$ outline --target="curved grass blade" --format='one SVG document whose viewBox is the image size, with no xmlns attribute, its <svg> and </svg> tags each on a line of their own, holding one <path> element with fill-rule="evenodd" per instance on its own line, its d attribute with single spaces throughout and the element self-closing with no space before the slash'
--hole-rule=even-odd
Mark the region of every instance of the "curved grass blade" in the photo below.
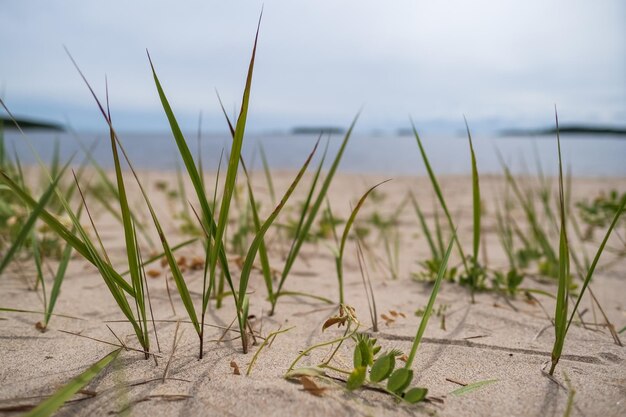
<svg viewBox="0 0 626 417">
<path fill-rule="evenodd" d="M 418 133 L 412 121 L 411 120 L 412 129 L 415 137 L 424 163 L 435 192 L 448 221 L 449 226 L 451 230 L 455 230 L 456 228 L 453 222 L 438 181 L 431 166 Z M 455 234 L 455 241 L 466 272 L 469 277 L 470 272 L 465 255 L 457 235 Z"/>
<path fill-rule="evenodd" d="M 50 416 L 56 412 L 60 407 L 74 395 L 83 388 L 93 379 L 110 363 L 116 359 L 122 349 L 117 349 L 110 353 L 83 372 L 57 391 L 50 397 L 45 400 L 32 410 L 24 415 L 24 417 L 45 417 Z"/>
<path fill-rule="evenodd" d="M 447 268 L 449 257 L 456 238 L 456 231 L 455 231 L 442 260 L 438 273 L 438 275 L 434 283 L 429 300 L 425 309 L 415 338 L 409 355 L 405 365 L 407 369 L 411 368 L 413 362 L 420 342 L 427 326 L 438 293 Z"/>
<path fill-rule="evenodd" d="M 352 211 L 345 225 L 340 244 L 338 254 L 336 257 L 336 264 L 339 286 L 339 303 L 344 305 L 343 276 L 343 257 L 348 236 L 351 228 L 359 211 L 372 191 L 384 183 L 391 181 L 390 178 L 373 186 L 364 193 Z"/>
</svg>

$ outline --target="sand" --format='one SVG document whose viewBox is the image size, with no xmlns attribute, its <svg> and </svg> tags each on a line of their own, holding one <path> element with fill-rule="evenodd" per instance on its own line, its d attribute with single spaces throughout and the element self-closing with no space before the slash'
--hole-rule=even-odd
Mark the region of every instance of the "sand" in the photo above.
<svg viewBox="0 0 626 417">
<path fill-rule="evenodd" d="M 177 320 L 187 319 L 180 298 L 173 293 L 175 314 L 168 299 L 165 270 L 157 264 L 152 269 L 163 272 L 148 281 L 156 320 L 169 320 L 156 324 L 162 356 L 156 363 L 135 352 L 124 352 L 81 393 L 59 411 L 58 416 L 101 416 L 128 412 L 135 416 L 264 416 L 427 415 L 452 416 L 563 416 L 568 397 L 564 373 L 575 391 L 571 416 L 626 416 L 626 351 L 615 343 L 606 328 L 572 326 L 553 381 L 541 371 L 547 368 L 555 332 L 541 306 L 553 315 L 554 305 L 549 297 L 537 296 L 541 304 L 529 302 L 521 295 L 512 300 L 493 293 L 479 293 L 472 305 L 468 289 L 445 282 L 435 306 L 447 305 L 443 327 L 442 317 L 432 316 L 414 363 L 414 385 L 429 388 L 428 401 L 415 405 L 400 404 L 390 397 L 371 390 L 345 391 L 340 384 L 318 381 L 326 390 L 321 398 L 304 391 L 301 384 L 283 379 L 285 372 L 301 350 L 317 342 L 337 337 L 343 330 L 333 327 L 322 333 L 322 324 L 338 307 L 302 297 L 281 298 L 275 315 L 270 317 L 261 274 L 254 271 L 250 284 L 252 324 L 261 337 L 278 329 L 293 327 L 261 352 L 249 376 L 234 374 L 231 361 L 237 363 L 243 375 L 258 345 L 244 356 L 236 333 L 223 331 L 235 318 L 232 300 L 226 297 L 223 309 L 210 308 L 206 322 L 219 327 L 207 327 L 204 358 L 198 361 L 198 340 L 192 325 L 181 323 L 179 335 L 183 334 L 169 366 L 168 379 L 161 381 L 170 354 Z M 59 331 L 72 332 L 117 343 L 104 322 L 123 318 L 95 268 L 77 256 L 73 257 L 55 312 L 85 319 L 52 318 L 48 332 L 41 333 L 34 327 L 41 315 L 0 313 L 0 408 L 33 405 L 114 349 L 115 347 Z M 374 334 L 384 349 L 398 348 L 408 353 L 420 320 L 414 313 L 427 304 L 431 285 L 413 281 L 410 273 L 421 270 L 417 262 L 426 258 L 429 251 L 411 206 L 406 206 L 400 217 L 401 238 L 398 279 L 391 279 L 387 270 L 368 264 L 379 314 L 390 316 L 392 310 L 405 314 L 389 324 L 379 317 L 380 332 Z M 338 293 L 331 241 L 305 244 L 284 289 L 309 292 L 337 301 Z M 607 253 L 591 286 L 603 309 L 618 330 L 626 326 L 626 259 Z M 433 193 L 427 178 L 401 177 L 379 188 L 384 197 L 368 201 L 359 217 L 364 219 L 375 211 L 389 213 L 399 206 L 409 188 L 415 192 L 432 222 Z M 28 288 L 35 274 L 29 262 L 14 265 L 0 277 L 0 306 L 41 311 L 41 296 Z M 485 205 L 484 244 L 490 268 L 507 266 L 495 229 L 494 199 L 501 194 L 504 182 L 500 177 L 480 178 Z M 469 176 L 445 177 L 441 181 L 455 219 L 459 219 L 459 234 L 466 248 L 471 248 L 471 182 Z M 346 218 L 359 196 L 383 177 L 339 174 L 329 194 L 335 216 Z M 355 242 L 349 241 L 345 254 L 345 302 L 355 308 L 365 331 L 372 331 L 368 308 L 355 253 Z M 141 176 L 149 188 L 171 242 L 183 241 L 173 214 L 181 209 L 154 186 L 159 179 L 175 185 L 174 174 L 142 171 Z M 125 270 L 122 227 L 93 201 L 95 219 L 113 262 Z M 626 187 L 625 179 L 576 179 L 573 185 L 574 199 L 589 198 L 604 190 Z M 285 248 L 270 231 L 268 243 L 273 267 L 280 269 Z M 201 272 L 189 270 L 185 273 L 196 305 L 200 308 Z M 138 347 L 129 324 L 116 322 L 107 324 L 131 346 Z M 555 283 L 528 277 L 521 286 L 555 292 Z M 462 395 L 451 394 L 463 385 L 488 380 L 496 381 Z M 301 366 L 318 364 L 329 350 L 322 349 L 303 359 Z M 284 190 L 294 173 L 276 173 L 276 190 Z M 203 255 L 199 244 L 178 252 L 189 259 Z M 256 194 L 268 197 L 261 172 L 255 175 Z M 588 296 L 581 305 L 586 322 L 594 322 Z M 378 256 L 386 256 L 373 231 L 368 239 Z M 352 352 L 343 348 L 336 359 L 349 366 Z M 304 187 L 292 197 L 291 206 L 303 199 Z M 295 212 L 287 210 L 281 218 L 284 223 Z M 137 193 L 132 202 L 143 208 Z M 267 203 L 261 208 L 264 216 L 270 209 Z M 597 322 L 603 323 L 596 308 Z M 1 415 L 17 415 L 4 410 Z M 611 240 L 619 248 L 620 240 Z"/>
</svg>

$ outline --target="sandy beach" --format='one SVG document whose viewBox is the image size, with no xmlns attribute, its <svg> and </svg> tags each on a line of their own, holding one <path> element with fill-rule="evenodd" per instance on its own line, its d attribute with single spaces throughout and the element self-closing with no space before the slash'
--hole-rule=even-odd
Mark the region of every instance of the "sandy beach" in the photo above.
<svg viewBox="0 0 626 417">
<path fill-rule="evenodd" d="M 332 299 L 333 305 L 307 297 L 281 296 L 274 315 L 268 316 L 270 306 L 260 271 L 253 271 L 249 287 L 251 324 L 258 339 L 248 354 L 241 353 L 232 298 L 228 294 L 219 310 L 212 301 L 207 316 L 204 358 L 198 361 L 198 338 L 187 317 L 168 270 L 159 261 L 146 268 L 160 350 L 153 339 L 153 352 L 160 352 L 156 362 L 135 351 L 124 351 L 75 398 L 60 409 L 58 416 L 102 416 L 111 415 L 156 416 L 349 416 L 433 415 L 440 416 L 563 416 L 571 389 L 575 391 L 571 416 L 626 416 L 626 350 L 616 344 L 588 293 L 579 307 L 587 326 L 571 325 L 562 356 L 553 379 L 546 377 L 555 333 L 549 317 L 554 315 L 554 299 L 537 293 L 531 299 L 520 292 L 513 297 L 491 291 L 477 292 L 473 304 L 467 287 L 445 281 L 434 305 L 440 314 L 432 316 L 415 359 L 413 385 L 429 388 L 427 400 L 415 405 L 404 404 L 374 389 L 344 390 L 345 375 L 329 373 L 338 379 L 320 380 L 321 397 L 306 391 L 298 381 L 285 380 L 285 373 L 301 351 L 313 344 L 340 336 L 344 331 L 333 326 L 322 332 L 323 322 L 337 313 L 338 287 L 333 254 L 334 242 L 331 237 L 305 243 L 283 289 Z M 45 334 L 35 328 L 42 314 L 0 313 L 0 415 L 19 415 L 116 348 L 91 338 L 119 344 L 107 325 L 129 346 L 139 346 L 96 268 L 74 253 L 54 312 L 79 319 L 54 316 Z M 421 319 L 415 312 L 425 307 L 433 285 L 412 279 L 422 268 L 418 263 L 429 258 L 429 249 L 411 204 L 404 204 L 409 189 L 415 193 L 429 223 L 434 223 L 433 208 L 437 204 L 428 178 L 398 177 L 380 186 L 359 212 L 356 225 L 366 227 L 371 215 L 388 216 L 400 208 L 397 224 L 399 234 L 396 279 L 385 266 L 385 250 L 377 230 L 371 227 L 364 241 L 371 250 L 366 257 L 377 309 L 379 331 L 374 333 L 353 239 L 348 240 L 344 261 L 345 301 L 355 309 L 364 331 L 370 333 L 386 351 L 396 347 L 407 354 Z M 626 256 L 606 251 L 590 286 L 611 323 L 620 331 L 626 324 Z M 507 268 L 507 259 L 496 232 L 495 203 L 502 200 L 506 181 L 501 176 L 482 176 L 483 219 L 482 262 L 492 270 Z M 15 262 L 0 276 L 0 307 L 42 311 L 41 293 L 31 290 L 35 272 L 32 262 Z M 180 230 L 180 203 L 162 190 L 176 189 L 176 173 L 139 172 L 172 244 L 189 239 Z M 470 176 L 442 176 L 441 185 L 457 225 L 461 244 L 470 249 L 472 242 L 472 192 Z M 386 177 L 339 173 L 327 194 L 335 217 L 345 220 L 363 192 Z M 94 220 L 113 264 L 125 271 L 124 235 L 121 224 L 87 195 Z M 202 272 L 190 264 L 204 256 L 198 241 L 176 252 L 179 262 L 186 265 L 184 275 L 196 306 L 201 304 Z M 626 189 L 626 178 L 573 178 L 571 200 L 591 199 L 602 190 Z M 272 267 L 281 270 L 288 243 L 274 226 L 265 237 Z M 303 200 L 311 177 L 308 173 L 280 216 L 277 224 L 289 224 L 297 215 L 296 209 Z M 519 287 L 555 294 L 557 281 L 530 273 Z M 261 197 L 261 218 L 272 212 L 269 194 L 262 172 L 254 172 L 254 194 Z M 140 195 L 130 184 L 129 197 L 155 242 L 159 243 Z M 273 175 L 276 194 L 280 197 L 296 173 L 279 171 Z M 265 336 L 280 329 L 289 329 L 263 348 L 247 376 L 247 368 Z M 326 347 L 304 357 L 299 366 L 317 365 L 329 351 Z M 334 360 L 352 367 L 352 344 L 345 344 Z M 604 231 L 599 231 L 586 246 L 593 255 Z M 482 381 L 490 382 L 464 393 L 460 387 Z M 233 271 L 239 271 L 237 253 L 228 254 Z M 146 256 L 160 248 L 141 244 Z M 624 245 L 615 235 L 608 241 L 616 248 Z M 523 224 L 521 209 L 514 206 L 512 213 Z M 233 225 L 243 206 L 234 205 Z M 454 253 L 449 265 L 460 265 L 458 254 Z M 179 343 L 172 350 L 178 320 Z M 558 234 L 549 237 L 556 246 Z M 90 230 L 86 216 L 81 221 Z M 235 363 L 242 375 L 234 374 Z"/>
</svg>

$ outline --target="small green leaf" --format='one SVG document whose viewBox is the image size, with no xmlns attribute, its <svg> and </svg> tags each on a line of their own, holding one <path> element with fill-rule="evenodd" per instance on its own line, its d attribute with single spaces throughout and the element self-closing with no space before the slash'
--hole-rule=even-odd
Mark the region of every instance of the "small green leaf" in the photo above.
<svg viewBox="0 0 626 417">
<path fill-rule="evenodd" d="M 365 381 L 366 373 L 366 366 L 360 366 L 355 368 L 347 379 L 346 388 L 351 391 L 356 389 L 362 386 Z"/>
<path fill-rule="evenodd" d="M 449 394 L 456 396 L 460 396 L 476 390 L 481 388 L 487 385 L 489 385 L 499 381 L 496 379 L 491 379 L 493 380 L 488 380 L 480 381 L 473 383 L 467 385 L 453 391 Z"/>
<path fill-rule="evenodd" d="M 372 368 L 370 374 L 370 380 L 373 382 L 378 382 L 388 378 L 391 374 L 395 366 L 395 357 L 391 354 L 386 354 L 377 359 Z"/>
<path fill-rule="evenodd" d="M 413 404 L 417 403 L 421 401 L 426 397 L 428 390 L 425 388 L 420 388 L 416 387 L 411 389 L 404 394 L 403 399 L 408 402 L 412 404 Z"/>
<path fill-rule="evenodd" d="M 361 343 L 357 343 L 354 350 L 353 359 L 353 364 L 355 368 L 357 368 L 363 365 L 363 359 L 362 352 L 360 347 Z"/>
<path fill-rule="evenodd" d="M 411 382 L 413 377 L 413 370 L 406 368 L 399 368 L 394 371 L 389 378 L 387 385 L 388 390 L 398 394 L 403 392 L 408 386 Z"/>
</svg>

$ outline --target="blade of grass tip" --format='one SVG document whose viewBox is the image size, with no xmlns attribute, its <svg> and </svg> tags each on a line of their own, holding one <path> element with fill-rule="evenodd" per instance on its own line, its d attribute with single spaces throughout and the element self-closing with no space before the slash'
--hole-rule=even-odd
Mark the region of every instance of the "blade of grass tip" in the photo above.
<svg viewBox="0 0 626 417">
<path fill-rule="evenodd" d="M 467 119 L 464 117 L 468 138 L 471 156 L 472 174 L 473 213 L 473 250 L 472 254 L 473 266 L 473 270 L 469 277 L 471 281 L 471 297 L 473 303 L 474 301 L 474 293 L 478 284 L 477 280 L 478 268 L 478 261 L 481 233 L 481 204 L 479 178 L 475 154 L 473 143 Z"/>
<path fill-rule="evenodd" d="M 238 301 L 237 306 L 239 310 L 243 308 L 243 304 L 247 289 L 249 279 L 252 268 L 258 249 L 263 241 L 264 235 L 272 224 L 284 206 L 300 181 L 319 145 L 319 140 L 311 152 L 293 181 L 279 203 L 257 232 L 248 250 L 242 269 L 240 281 Z M 245 329 L 241 328 L 242 339 L 245 340 L 246 334 Z M 244 341 L 244 353 L 247 348 Z M 247 321 L 247 315 L 242 318 Z M 240 325 L 246 324 L 242 322 Z"/>
<path fill-rule="evenodd" d="M 415 338 L 414 338 L 412 347 L 408 358 L 405 365 L 405 368 L 410 369 L 414 360 L 418 347 L 427 326 L 438 293 L 447 268 L 448 260 L 455 240 L 455 236 L 452 237 L 445 253 L 440 266 L 437 277 L 434 283 L 429 300 L 425 309 Z M 456 231 L 452 232 L 456 235 Z"/>
<path fill-rule="evenodd" d="M 236 180 L 246 126 L 250 94 L 252 85 L 252 80 L 262 13 L 262 11 L 258 23 L 253 47 L 243 94 L 240 112 L 236 123 L 224 185 L 215 238 L 215 242 L 211 258 L 210 271 L 211 275 L 214 275 L 217 259 L 217 255 L 223 247 L 223 238 L 226 227 L 228 223 L 228 218 L 231 201 L 236 184 Z"/>
<path fill-rule="evenodd" d="M 355 117 L 345 135 L 344 138 L 322 185 L 316 199 L 307 214 L 306 220 L 302 225 L 289 253 L 284 266 L 278 288 L 275 294 L 279 294 L 293 264 L 305 239 L 324 200 L 333 178 L 338 167 L 345 149 L 360 115 L 360 111 Z M 275 302 L 272 309 L 272 314 L 275 306 Z"/>
<path fill-rule="evenodd" d="M 35 205 L 21 229 L 15 240 L 13 241 L 11 246 L 5 254 L 0 265 L 0 275 L 6 267 L 29 235 L 44 208 L 50 200 L 63 174 L 71 162 L 71 159 L 62 168 Z"/>
<path fill-rule="evenodd" d="M 448 221 L 449 226 L 451 230 L 455 230 L 456 228 L 453 222 L 438 181 L 431 166 L 418 133 L 412 120 L 411 121 L 412 129 L 418 145 L 423 161 L 437 197 Z M 466 272 L 469 277 L 470 272 L 465 255 L 457 235 L 455 233 L 455 239 L 459 254 L 460 255 Z"/>
<path fill-rule="evenodd" d="M 347 221 L 342 235 L 337 258 L 336 259 L 336 264 L 339 286 L 339 303 L 344 305 L 343 276 L 343 257 L 347 240 L 349 233 L 358 213 L 365 202 L 370 193 L 383 184 L 392 180 L 388 179 L 373 186 L 364 193 L 352 211 Z"/>
<path fill-rule="evenodd" d="M 559 263 L 558 284 L 554 324 L 555 328 L 555 340 L 551 357 L 552 364 L 549 373 L 552 376 L 560 358 L 564 344 L 567 328 L 568 304 L 569 298 L 570 276 L 569 248 L 566 227 L 566 217 L 564 195 L 563 178 L 558 116 L 555 108 L 557 143 L 559 162 L 559 198 L 560 220 L 559 257 Z"/>
<path fill-rule="evenodd" d="M 90 367 L 85 371 L 72 380 L 57 391 L 53 395 L 42 402 L 35 408 L 23 416 L 26 417 L 45 417 L 50 416 L 56 412 L 60 407 L 74 395 L 86 386 L 92 380 L 110 363 L 116 359 L 122 349 L 116 349 Z"/>
</svg>

